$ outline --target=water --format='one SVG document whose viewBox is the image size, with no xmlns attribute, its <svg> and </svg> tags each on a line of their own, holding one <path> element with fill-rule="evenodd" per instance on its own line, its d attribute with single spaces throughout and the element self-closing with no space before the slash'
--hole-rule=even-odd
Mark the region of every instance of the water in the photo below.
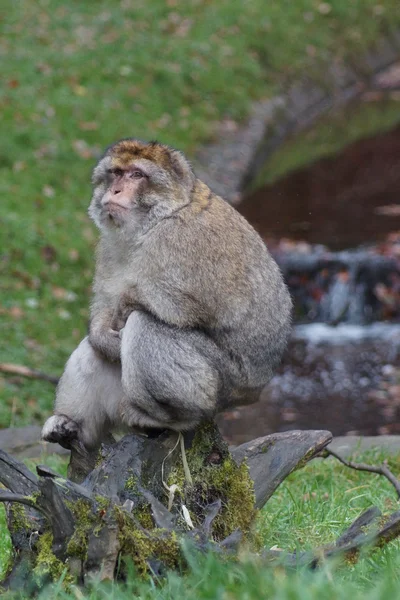
<svg viewBox="0 0 400 600">
<path fill-rule="evenodd" d="M 258 403 L 227 412 L 220 420 L 222 431 L 231 443 L 240 443 L 269 433 L 294 429 L 318 428 L 331 430 L 334 435 L 353 433 L 372 435 L 388 433 L 400 434 L 400 172 L 398 165 L 400 146 L 400 126 L 391 131 L 351 145 L 336 157 L 329 157 L 289 174 L 275 184 L 266 186 L 245 198 L 238 208 L 264 237 L 283 272 L 294 299 L 296 325 L 280 370 L 263 392 Z"/>
<path fill-rule="evenodd" d="M 221 429 L 230 443 L 240 443 L 270 433 L 292 429 L 329 429 L 335 435 L 350 433 L 373 435 L 384 433 L 400 433 L 400 325 L 377 323 L 366 326 L 342 324 L 336 327 L 317 323 L 296 326 L 280 370 L 263 392 L 259 402 L 250 406 L 242 407 L 226 413 L 220 420 Z M 398 394 L 398 404 L 394 401 Z"/>
<path fill-rule="evenodd" d="M 394 211 L 389 208 L 399 206 L 400 192 L 400 126 L 391 131 L 353 143 L 337 156 L 327 157 L 288 174 L 275 183 L 261 188 L 244 198 L 238 208 L 265 238 L 271 237 L 304 240 L 312 244 L 323 244 L 334 250 L 350 248 L 384 239 L 392 231 L 400 230 L 400 211 Z"/>
<path fill-rule="evenodd" d="M 302 322 L 312 321 L 333 324 L 342 322 L 362 324 L 367 324 L 377 320 L 400 321 L 400 258 L 396 253 L 400 248 L 400 236 L 393 236 L 393 240 L 382 248 L 374 246 L 345 251 L 333 252 L 322 246 L 307 246 L 302 253 L 285 249 L 285 244 L 275 245 L 271 250 L 281 268 L 294 299 L 296 320 Z"/>
</svg>

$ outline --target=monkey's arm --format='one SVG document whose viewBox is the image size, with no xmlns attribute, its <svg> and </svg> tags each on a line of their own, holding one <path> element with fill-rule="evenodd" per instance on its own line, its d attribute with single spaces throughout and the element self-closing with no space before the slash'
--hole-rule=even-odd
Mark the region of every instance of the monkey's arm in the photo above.
<svg viewBox="0 0 400 600">
<path fill-rule="evenodd" d="M 146 261 L 142 261 L 141 267 L 142 277 L 138 285 L 139 299 L 147 311 L 166 323 L 182 328 L 202 328 L 210 331 L 222 327 L 235 327 L 244 320 L 252 300 L 252 293 L 249 278 L 240 250 L 236 249 L 237 244 L 213 232 L 211 226 L 204 226 L 192 234 L 189 225 L 168 220 L 154 233 L 154 241 L 145 248 Z"/>
<path fill-rule="evenodd" d="M 92 309 L 92 315 L 89 328 L 89 340 L 92 347 L 103 355 L 107 359 L 113 362 L 119 361 L 120 359 L 121 341 L 119 335 L 119 331 L 112 328 L 114 317 L 114 309 L 104 308 L 101 310 Z"/>
<path fill-rule="evenodd" d="M 142 303 L 137 300 L 137 290 L 135 286 L 131 286 L 122 294 L 119 300 L 117 308 L 114 313 L 111 325 L 112 329 L 119 332 L 124 328 L 127 320 L 130 314 L 135 310 L 146 310 Z"/>
</svg>

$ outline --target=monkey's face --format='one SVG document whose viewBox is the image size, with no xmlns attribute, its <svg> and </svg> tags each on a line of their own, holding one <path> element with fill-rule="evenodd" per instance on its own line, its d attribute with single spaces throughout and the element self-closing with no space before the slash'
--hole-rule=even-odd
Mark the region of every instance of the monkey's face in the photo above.
<svg viewBox="0 0 400 600">
<path fill-rule="evenodd" d="M 135 216 L 139 217 L 140 209 L 140 198 L 144 197 L 148 188 L 149 176 L 144 170 L 137 165 L 133 164 L 123 169 L 119 167 L 112 167 L 108 169 L 107 188 L 100 201 L 101 209 L 100 215 L 104 224 L 112 226 L 120 226 L 133 220 Z"/>
<path fill-rule="evenodd" d="M 154 218 L 165 216 L 187 203 L 193 186 L 194 176 L 190 167 L 186 160 L 179 152 L 157 143 L 145 143 L 134 140 L 122 140 L 109 148 L 94 170 L 93 176 L 94 192 L 88 213 L 101 230 L 120 228 L 130 231 L 135 230 L 150 212 Z"/>
</svg>

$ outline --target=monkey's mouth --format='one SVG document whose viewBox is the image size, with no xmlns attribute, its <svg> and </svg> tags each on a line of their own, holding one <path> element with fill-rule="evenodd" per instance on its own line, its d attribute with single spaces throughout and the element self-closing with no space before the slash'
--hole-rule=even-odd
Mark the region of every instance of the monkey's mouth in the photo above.
<svg viewBox="0 0 400 600">
<path fill-rule="evenodd" d="M 126 217 L 128 210 L 128 208 L 117 203 L 113 202 L 107 202 L 103 207 L 103 218 L 105 222 L 113 223 L 115 225 L 120 225 L 126 221 Z"/>
<path fill-rule="evenodd" d="M 128 209 L 127 207 L 115 202 L 109 202 L 104 205 L 104 213 L 107 218 L 111 220 L 123 220 L 126 216 Z"/>
<path fill-rule="evenodd" d="M 116 202 L 106 202 L 108 203 L 104 204 L 104 208 L 110 213 L 116 211 L 120 212 L 121 210 L 123 211 L 127 211 L 128 209 L 127 207 L 123 205 Z"/>
</svg>

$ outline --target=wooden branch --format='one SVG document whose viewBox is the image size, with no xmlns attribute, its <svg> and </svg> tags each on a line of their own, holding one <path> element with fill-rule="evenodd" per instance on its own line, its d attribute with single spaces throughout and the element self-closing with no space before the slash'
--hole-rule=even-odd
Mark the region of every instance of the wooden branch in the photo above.
<svg viewBox="0 0 400 600">
<path fill-rule="evenodd" d="M 38 489 L 38 484 L 37 479 L 33 473 L 21 462 L 15 459 L 2 450 L 0 450 L 0 482 L 8 489 L 15 493 L 30 495 Z"/>
<path fill-rule="evenodd" d="M 27 497 L 22 494 L 18 494 L 1 490 L 0 491 L 0 502 L 13 502 L 23 504 L 32 508 L 40 510 L 36 505 L 34 501 L 28 497 Z"/>
<path fill-rule="evenodd" d="M 400 498 L 400 482 L 389 469 L 386 464 L 380 465 L 382 466 L 369 465 L 365 463 L 356 463 L 345 459 L 338 454 L 334 451 L 326 447 L 321 454 L 322 457 L 332 456 L 338 460 L 347 467 L 355 470 L 369 472 L 381 475 L 385 477 L 394 487 L 399 498 Z"/>
<path fill-rule="evenodd" d="M 240 464 L 245 461 L 249 468 L 250 475 L 253 480 L 257 507 L 261 509 L 283 480 L 294 470 L 301 467 L 318 454 L 332 439 L 332 434 L 328 431 L 312 431 L 292 431 L 265 436 L 239 446 L 230 451 L 236 463 Z"/>
<path fill-rule="evenodd" d="M 37 503 L 39 507 L 46 515 L 51 525 L 53 536 L 53 550 L 57 557 L 64 559 L 66 550 L 66 542 L 73 534 L 75 527 L 75 521 L 70 509 L 66 506 L 64 497 L 54 479 L 46 477 L 39 481 L 39 488 L 41 493 L 40 498 L 40 502 Z"/>
<path fill-rule="evenodd" d="M 361 534 L 365 533 L 367 527 L 369 527 L 380 518 L 381 518 L 382 514 L 378 507 L 372 506 L 359 516 L 351 525 L 336 541 L 336 547 L 343 547 L 349 544 L 357 537 Z"/>
<path fill-rule="evenodd" d="M 25 366 L 11 363 L 0 363 L 0 372 L 21 376 L 26 378 L 44 380 L 56 385 L 57 385 L 60 377 L 53 376 L 30 368 Z"/>
<path fill-rule="evenodd" d="M 373 506 L 360 516 L 342 535 L 337 541 L 335 545 L 325 546 L 312 551 L 287 554 L 283 551 L 272 550 L 266 551 L 263 555 L 269 563 L 281 565 L 285 567 L 292 567 L 307 566 L 313 568 L 318 566 L 328 558 L 339 557 L 355 561 L 357 560 L 363 547 L 381 547 L 400 536 L 400 511 L 397 511 L 391 515 L 383 527 L 373 532 L 364 530 L 369 526 L 377 522 L 381 516 L 380 510 Z"/>
<path fill-rule="evenodd" d="M 287 475 L 321 453 L 333 437 L 328 431 L 293 431 L 265 436 L 229 451 L 215 423 L 205 423 L 196 431 L 185 434 L 184 441 L 189 468 L 193 477 L 193 485 L 186 480 L 181 452 L 177 451 L 177 432 L 166 431 L 155 437 L 131 434 L 114 443 L 88 453 L 80 444 L 72 445 L 70 471 L 73 481 L 62 477 L 50 468 L 43 465 L 37 466 L 38 478 L 19 462 L 0 450 L 0 480 L 9 490 L 0 490 L 0 502 L 6 502 L 8 524 L 15 556 L 15 565 L 5 584 L 21 587 L 29 582 L 32 570 L 42 573 L 42 584 L 53 576 L 52 567 L 43 560 L 43 547 L 58 569 L 67 566 L 70 575 L 83 584 L 93 576 L 112 579 L 118 570 L 118 576 L 124 577 L 126 560 L 133 560 L 140 573 L 160 575 L 170 568 L 180 568 L 186 560 L 180 549 L 185 540 L 202 552 L 210 550 L 223 554 L 237 553 L 242 539 L 249 544 L 255 515 L 254 496 L 257 507 L 262 507 Z M 393 513 L 383 525 L 380 511 L 373 507 L 360 516 L 338 539 L 336 543 L 309 551 L 288 554 L 271 550 L 263 555 L 267 561 L 288 566 L 304 565 L 316 568 L 324 559 L 337 555 L 355 560 L 364 545 L 382 546 L 400 535 L 400 511 Z M 361 465 L 361 469 L 395 478 L 387 468 Z M 165 488 L 180 487 L 172 504 L 168 502 Z M 241 485 L 239 502 L 231 491 Z M 357 464 L 342 460 L 348 467 L 359 468 Z M 329 449 L 324 455 L 337 454 Z M 14 502 L 25 506 L 15 507 Z"/>
</svg>

